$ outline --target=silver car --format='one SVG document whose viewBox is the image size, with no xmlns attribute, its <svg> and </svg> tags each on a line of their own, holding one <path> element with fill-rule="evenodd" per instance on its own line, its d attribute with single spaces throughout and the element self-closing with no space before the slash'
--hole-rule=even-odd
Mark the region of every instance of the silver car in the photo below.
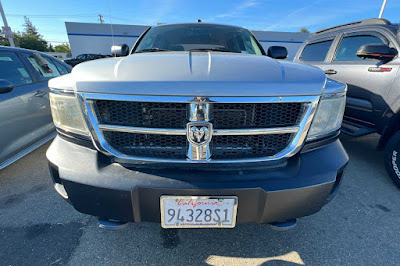
<svg viewBox="0 0 400 266">
<path fill-rule="evenodd" d="M 346 106 L 342 128 L 342 132 L 355 137 L 376 133 L 381 134 L 377 149 L 384 150 L 384 159 L 386 170 L 393 181 L 400 189 L 400 156 L 396 155 L 400 152 L 400 71 L 400 59 L 398 55 L 400 48 L 400 33 L 398 24 L 394 24 L 384 19 L 366 19 L 366 20 L 354 22 L 319 31 L 313 34 L 303 45 L 299 50 L 294 60 L 296 62 L 316 66 L 322 69 L 331 78 L 346 83 L 348 87 Z"/>
<path fill-rule="evenodd" d="M 0 154 L 0 170 L 22 157 L 51 139 L 55 136 L 55 128 L 52 121 L 49 102 L 49 91 L 47 83 L 50 78 L 56 77 L 71 72 L 71 67 L 53 57 L 34 51 L 16 48 L 4 47 L 0 47 Z"/>
<path fill-rule="evenodd" d="M 51 106 L 58 135 L 46 153 L 56 191 L 79 211 L 99 217 L 100 226 L 112 229 L 123 228 L 128 222 L 157 221 L 164 228 L 232 228 L 238 223 L 255 222 L 269 224 L 278 230 L 292 228 L 298 218 L 316 213 L 334 196 L 340 185 L 348 157 L 337 137 L 344 110 L 346 85 L 326 78 L 320 69 L 282 60 L 287 56 L 286 48 L 274 46 L 265 51 L 251 32 L 241 27 L 202 23 L 185 23 L 155 26 L 146 31 L 137 41 L 130 53 L 127 45 L 113 46 L 113 53 L 122 57 L 90 61 L 77 65 L 70 74 L 49 80 Z"/>
</svg>

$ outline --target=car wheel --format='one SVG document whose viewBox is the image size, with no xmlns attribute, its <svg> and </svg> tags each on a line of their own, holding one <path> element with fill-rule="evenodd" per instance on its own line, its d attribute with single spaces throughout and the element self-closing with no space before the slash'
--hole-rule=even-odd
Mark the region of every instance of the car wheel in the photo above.
<svg viewBox="0 0 400 266">
<path fill-rule="evenodd" d="M 400 131 L 399 131 L 391 137 L 385 148 L 384 157 L 386 170 L 388 174 L 399 189 L 400 189 Z"/>
</svg>

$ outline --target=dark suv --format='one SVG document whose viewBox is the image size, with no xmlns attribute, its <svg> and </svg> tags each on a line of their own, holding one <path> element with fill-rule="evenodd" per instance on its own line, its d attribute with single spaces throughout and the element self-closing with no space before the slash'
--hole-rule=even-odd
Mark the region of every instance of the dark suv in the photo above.
<svg viewBox="0 0 400 266">
<path fill-rule="evenodd" d="M 345 113 L 342 129 L 343 132 L 352 136 L 360 136 L 376 132 L 381 135 L 378 148 L 385 149 L 385 161 L 386 169 L 396 185 L 400 187 L 400 171 L 398 165 L 400 160 L 397 155 L 400 150 L 400 118 L 399 114 L 400 102 L 400 81 L 399 70 L 400 60 L 397 54 L 400 47 L 400 36 L 398 23 L 395 25 L 384 19 L 368 19 L 318 31 L 299 49 L 294 61 L 313 65 L 322 69 L 329 77 L 348 84 L 348 88 Z"/>
</svg>

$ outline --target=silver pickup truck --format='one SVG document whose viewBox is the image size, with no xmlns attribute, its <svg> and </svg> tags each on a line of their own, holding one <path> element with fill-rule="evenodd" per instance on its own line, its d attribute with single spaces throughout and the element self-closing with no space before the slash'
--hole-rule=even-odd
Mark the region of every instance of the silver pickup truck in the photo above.
<svg viewBox="0 0 400 266">
<path fill-rule="evenodd" d="M 271 224 L 274 229 L 292 228 L 298 218 L 316 213 L 332 198 L 339 187 L 348 157 L 337 137 L 344 112 L 346 85 L 326 78 L 324 72 L 317 68 L 279 60 L 288 56 L 285 47 L 270 47 L 266 53 L 251 32 L 239 27 L 200 23 L 162 25 L 150 28 L 139 38 L 130 52 L 126 45 L 114 47 L 113 52 L 119 57 L 78 64 L 72 73 L 49 81 L 51 108 L 58 135 L 46 153 L 56 191 L 79 211 L 98 217 L 101 226 L 108 228 L 120 228 L 130 222 L 148 221 L 161 223 L 162 228 L 232 228 L 237 223 L 253 222 Z"/>
</svg>

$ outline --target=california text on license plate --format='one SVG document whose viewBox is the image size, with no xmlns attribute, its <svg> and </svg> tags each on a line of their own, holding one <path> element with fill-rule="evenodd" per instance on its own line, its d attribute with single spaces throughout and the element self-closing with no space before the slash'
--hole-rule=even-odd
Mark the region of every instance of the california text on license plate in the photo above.
<svg viewBox="0 0 400 266">
<path fill-rule="evenodd" d="M 169 196 L 161 196 L 160 200 L 161 212 L 161 224 L 163 228 L 235 228 L 238 200 L 237 196 Z"/>
</svg>

